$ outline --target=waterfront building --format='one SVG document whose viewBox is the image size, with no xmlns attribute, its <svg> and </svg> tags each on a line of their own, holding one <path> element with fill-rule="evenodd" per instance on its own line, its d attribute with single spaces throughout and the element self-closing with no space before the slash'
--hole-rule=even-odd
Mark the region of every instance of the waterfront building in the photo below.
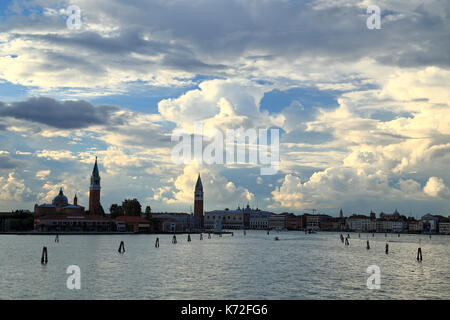
<svg viewBox="0 0 450 320">
<path fill-rule="evenodd" d="M 34 227 L 35 231 L 50 232 L 56 231 L 61 232 L 95 232 L 114 231 L 114 221 L 111 219 L 103 216 L 87 215 L 65 215 L 57 214 L 53 215 L 39 216 L 34 218 Z"/>
<path fill-rule="evenodd" d="M 267 212 L 262 212 L 262 213 L 250 215 L 250 229 L 263 230 L 267 230 L 269 227 L 269 219 L 271 215 L 271 213 Z"/>
<path fill-rule="evenodd" d="M 154 221 L 153 230 L 159 230 L 163 232 L 189 232 L 195 230 L 195 220 L 193 214 L 181 213 L 152 213 L 150 216 L 152 221 Z M 167 231 L 169 230 L 175 230 L 173 231 Z"/>
<path fill-rule="evenodd" d="M 289 230 L 301 230 L 305 228 L 306 224 L 306 218 L 302 215 L 299 216 L 292 213 L 284 213 L 286 216 L 286 228 Z"/>
<path fill-rule="evenodd" d="M 432 233 L 436 233 L 438 229 L 439 218 L 430 214 L 426 214 L 421 218 L 423 225 L 423 231 L 425 232 Z"/>
<path fill-rule="evenodd" d="M 320 221 L 320 230 L 327 231 L 342 231 L 346 229 L 345 221 L 347 221 L 342 217 L 337 218 L 335 217 L 330 217 L 330 218 Z"/>
<path fill-rule="evenodd" d="M 307 230 L 319 230 L 320 228 L 320 220 L 321 220 L 319 215 L 313 215 L 306 213 L 303 216 L 305 217 L 306 227 Z"/>
<path fill-rule="evenodd" d="M 147 232 L 145 233 L 151 232 L 151 224 L 149 220 L 142 218 L 138 216 L 120 216 L 115 219 L 116 227 L 117 231 L 121 231 L 121 232 L 125 231 L 132 232 Z"/>
<path fill-rule="evenodd" d="M 450 234 L 450 222 L 439 222 L 439 233 L 442 234 Z"/>
<path fill-rule="evenodd" d="M 397 232 L 395 233 L 407 231 L 408 230 L 408 226 L 407 221 L 403 220 L 395 220 L 397 221 L 392 221 L 392 232 Z"/>
<path fill-rule="evenodd" d="M 287 215 L 283 214 L 272 214 L 269 218 L 269 229 L 284 230 L 286 229 L 287 225 Z"/>
<path fill-rule="evenodd" d="M 380 213 L 380 218 L 384 220 L 398 220 L 396 219 L 400 218 L 400 213 L 395 209 L 394 213 L 390 214 L 386 214 L 383 212 Z"/>
<path fill-rule="evenodd" d="M 250 214 L 249 212 L 239 208 L 235 210 L 230 210 L 227 208 L 223 210 L 216 210 L 208 212 L 205 212 L 204 221 L 204 229 L 216 229 L 216 220 L 221 218 L 223 229 L 249 229 Z"/>
<path fill-rule="evenodd" d="M 414 233 L 422 233 L 423 229 L 423 225 L 422 221 L 418 221 L 414 219 L 409 219 L 408 222 L 408 231 Z"/>
<path fill-rule="evenodd" d="M 249 205 L 245 210 L 249 211 L 249 226 L 250 229 L 263 230 L 267 230 L 269 227 L 269 220 L 270 216 L 274 213 L 271 212 L 259 210 L 258 208 L 255 210 L 251 209 L 249 210 Z"/>
<path fill-rule="evenodd" d="M 396 209 L 393 214 L 386 214 L 383 212 L 380 213 L 380 218 L 375 220 L 375 224 L 371 228 L 375 227 L 374 231 L 379 232 L 404 232 L 408 230 L 408 222 L 406 217 L 401 215 Z"/>
<path fill-rule="evenodd" d="M 151 219 L 152 223 L 152 231 L 158 233 L 164 233 L 185 232 L 190 230 L 186 230 L 180 220 L 174 218 L 168 215 L 161 215 L 161 217 L 157 218 L 152 217 Z"/>
<path fill-rule="evenodd" d="M 370 217 L 363 215 L 359 215 L 355 214 L 346 219 L 346 225 L 347 229 L 354 231 L 363 232 L 368 232 L 372 231 L 375 226 L 375 230 L 376 228 L 376 222 L 375 224 L 371 221 Z"/>
<path fill-rule="evenodd" d="M 382 219 L 380 218 L 379 218 L 375 220 L 376 228 L 376 232 L 385 232 L 384 229 L 384 224 Z"/>
<path fill-rule="evenodd" d="M 368 229 L 368 232 L 376 232 L 376 219 L 374 218 L 370 218 Z"/>
<path fill-rule="evenodd" d="M 391 220 L 381 220 L 382 222 L 382 232 L 392 232 L 393 228 L 393 221 Z"/>
<path fill-rule="evenodd" d="M 222 232 L 223 228 L 222 221 L 222 219 L 216 219 L 216 221 L 215 232 L 219 232 L 218 233 Z"/>
</svg>

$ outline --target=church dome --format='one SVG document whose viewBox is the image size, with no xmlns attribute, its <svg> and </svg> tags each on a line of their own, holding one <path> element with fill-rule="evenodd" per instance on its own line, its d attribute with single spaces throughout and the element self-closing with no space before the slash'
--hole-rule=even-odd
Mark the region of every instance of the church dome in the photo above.
<svg viewBox="0 0 450 320">
<path fill-rule="evenodd" d="M 68 205 L 68 201 L 67 197 L 63 194 L 63 191 L 61 187 L 59 194 L 53 199 L 52 204 L 55 206 L 59 207 Z"/>
</svg>

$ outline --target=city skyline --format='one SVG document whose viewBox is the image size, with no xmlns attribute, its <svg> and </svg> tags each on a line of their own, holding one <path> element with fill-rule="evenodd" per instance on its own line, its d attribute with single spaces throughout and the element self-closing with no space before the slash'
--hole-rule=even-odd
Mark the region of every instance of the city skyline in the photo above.
<svg viewBox="0 0 450 320">
<path fill-rule="evenodd" d="M 246 208 L 252 212 L 257 212 L 262 210 L 257 206 L 250 206 L 250 202 L 247 202 L 247 205 L 243 204 L 237 204 L 237 208 L 234 210 L 232 206 L 225 208 L 212 208 L 208 212 L 203 209 L 204 192 L 200 174 L 198 174 L 193 194 L 194 194 L 193 198 L 194 210 L 192 210 L 192 205 L 189 211 L 184 213 L 190 214 L 201 221 L 204 213 L 220 211 L 240 211 L 244 212 Z M 90 178 L 91 183 L 89 189 L 89 210 L 85 213 L 97 215 L 110 214 L 109 209 L 105 210 L 102 207 L 100 203 L 100 178 L 98 164 L 98 158 L 95 156 L 95 163 Z M 61 197 L 65 199 L 65 205 L 69 205 L 71 207 L 78 206 L 75 210 L 71 213 L 75 214 L 80 214 L 84 215 L 84 207 L 78 205 L 78 197 L 76 192 L 75 194 L 73 204 L 74 205 L 68 204 L 68 198 L 64 195 L 63 187 L 59 187 L 59 195 L 52 200 L 53 204 L 56 199 Z M 339 212 L 335 216 L 341 218 L 361 215 L 365 217 L 365 212 L 350 212 L 346 217 L 342 208 L 339 208 Z M 309 209 L 297 213 L 302 214 L 322 215 L 322 214 L 334 216 L 334 213 L 326 214 L 317 209 Z M 29 211 L 35 214 L 45 214 L 42 208 L 38 213 L 36 208 L 42 206 L 44 209 L 51 204 L 44 203 L 42 204 L 35 204 L 34 209 Z M 377 213 L 371 209 L 367 217 L 368 218 L 373 216 L 376 217 Z M 388 211 L 379 211 L 379 217 L 391 213 Z M 10 210 L 13 212 L 18 211 L 27 211 L 27 209 L 16 209 L 18 208 Z M 401 216 L 416 217 L 411 214 L 402 213 Z M 400 214 L 396 208 L 392 213 L 400 216 Z M 131 200 L 132 196 L 128 198 L 124 198 L 124 200 Z M 169 213 L 166 211 L 159 211 L 162 213 Z M 115 205 L 121 201 L 116 201 Z M 277 214 L 277 212 L 272 212 L 273 214 Z M 143 209 L 141 213 L 145 213 Z M 153 212 L 159 212 L 154 210 Z M 431 214 L 429 211 L 427 214 Z M 285 211 L 284 213 L 289 213 Z"/>
<path fill-rule="evenodd" d="M 363 1 L 267 1 L 254 6 L 252 1 L 179 2 L 175 8 L 166 2 L 75 1 L 28 1 L 1 1 L 0 10 L 0 211 L 33 208 L 36 203 L 50 203 L 61 188 L 70 191 L 69 198 L 78 197 L 78 203 L 89 207 L 89 181 L 93 160 L 98 156 L 102 182 L 102 205 L 107 213 L 111 204 L 134 198 L 158 212 L 192 212 L 194 185 L 200 173 L 204 190 L 204 211 L 250 205 L 269 211 L 301 213 L 313 211 L 338 216 L 341 207 L 345 214 L 395 211 L 418 218 L 427 213 L 449 215 L 450 199 L 450 96 L 448 89 L 450 78 L 448 51 L 449 6 L 441 1 L 378 1 L 382 13 L 380 30 L 367 28 L 367 3 Z M 180 129 L 193 134 L 196 121 L 202 121 L 205 128 L 230 129 L 280 129 L 280 168 L 274 175 L 261 175 L 259 164 L 174 164 L 171 158 L 173 132 Z M 69 3 L 80 7 L 80 24 L 70 25 Z"/>
</svg>

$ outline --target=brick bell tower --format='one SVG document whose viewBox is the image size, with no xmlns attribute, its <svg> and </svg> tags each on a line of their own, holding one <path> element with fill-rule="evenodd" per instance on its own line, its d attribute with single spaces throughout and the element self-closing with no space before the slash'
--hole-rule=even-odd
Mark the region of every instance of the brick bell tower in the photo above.
<svg viewBox="0 0 450 320">
<path fill-rule="evenodd" d="M 98 212 L 98 209 L 99 211 L 101 207 L 100 200 L 100 189 L 101 191 L 100 182 L 100 177 L 97 162 L 97 156 L 95 162 L 95 163 L 91 177 L 90 191 L 89 200 L 89 212 L 90 214 L 94 214 Z"/>
<path fill-rule="evenodd" d="M 199 173 L 198 179 L 196 183 L 194 194 L 194 216 L 198 222 L 200 227 L 203 227 L 203 188 L 201 179 Z"/>
</svg>

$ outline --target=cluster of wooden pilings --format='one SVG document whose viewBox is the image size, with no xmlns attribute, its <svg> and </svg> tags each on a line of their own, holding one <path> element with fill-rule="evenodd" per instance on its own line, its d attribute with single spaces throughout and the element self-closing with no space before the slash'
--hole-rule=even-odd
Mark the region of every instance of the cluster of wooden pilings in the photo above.
<svg viewBox="0 0 450 320">
<path fill-rule="evenodd" d="M 344 238 L 344 237 L 341 233 L 340 235 L 340 241 L 346 245 L 347 246 L 349 246 L 349 242 L 348 240 L 350 237 L 350 235 L 346 235 L 348 236 Z M 419 247 L 417 253 L 417 261 L 422 262 L 423 260 L 422 251 L 421 247 Z M 389 245 L 390 244 L 386 243 L 385 248 L 385 254 L 389 254 Z M 367 240 L 366 245 L 366 249 L 369 250 L 370 250 L 370 243 L 368 239 Z M 374 233 L 373 232 L 372 237 L 374 237 Z M 358 234 L 359 239 L 360 238 L 360 234 Z M 387 234 L 385 234 L 385 237 L 387 237 Z M 400 234 L 398 234 L 398 237 L 400 237 Z"/>
</svg>

